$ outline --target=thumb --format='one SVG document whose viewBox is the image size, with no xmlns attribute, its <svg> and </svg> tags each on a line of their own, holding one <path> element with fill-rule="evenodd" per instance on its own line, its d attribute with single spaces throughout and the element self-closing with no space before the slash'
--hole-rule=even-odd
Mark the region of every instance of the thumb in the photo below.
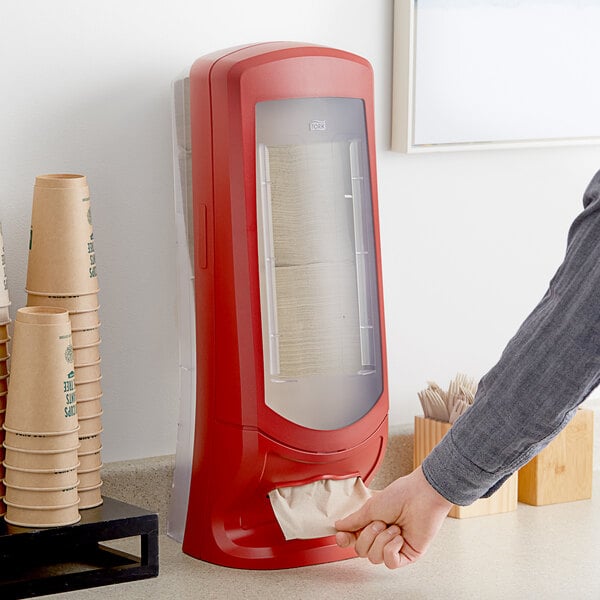
<svg viewBox="0 0 600 600">
<path fill-rule="evenodd" d="M 372 521 L 369 514 L 369 507 L 370 501 L 367 501 L 361 508 L 347 516 L 336 521 L 334 525 L 338 531 L 352 532 L 361 530 Z"/>
</svg>

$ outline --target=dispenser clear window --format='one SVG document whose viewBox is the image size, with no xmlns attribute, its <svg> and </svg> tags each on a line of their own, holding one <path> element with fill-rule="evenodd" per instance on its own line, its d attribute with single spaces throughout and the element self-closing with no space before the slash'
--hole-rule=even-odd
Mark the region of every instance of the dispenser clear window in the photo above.
<svg viewBox="0 0 600 600">
<path fill-rule="evenodd" d="M 263 102 L 256 105 L 257 203 L 260 290 L 265 374 L 265 403 L 288 420 L 312 429 L 331 430 L 347 426 L 364 416 L 376 403 L 382 393 L 382 374 L 376 258 L 369 165 L 363 100 L 348 98 L 307 98 Z"/>
</svg>

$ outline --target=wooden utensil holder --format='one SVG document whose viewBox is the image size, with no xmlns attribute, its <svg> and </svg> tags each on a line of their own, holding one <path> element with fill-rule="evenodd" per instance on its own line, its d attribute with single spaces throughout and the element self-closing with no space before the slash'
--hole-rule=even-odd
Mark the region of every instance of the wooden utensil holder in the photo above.
<svg viewBox="0 0 600 600">
<path fill-rule="evenodd" d="M 579 409 L 566 427 L 550 444 L 528 463 L 519 470 L 518 501 L 537 506 L 574 501 L 592 498 L 593 446 L 593 411 L 588 409 Z"/>
<path fill-rule="evenodd" d="M 450 518 L 465 518 L 509 512 L 517 509 L 518 473 L 514 473 L 490 498 L 480 499 L 468 506 L 453 505 L 449 513 Z M 451 424 L 427 418 L 416 416 L 415 418 L 413 463 L 415 468 L 421 464 L 425 458 L 451 428 Z"/>
</svg>

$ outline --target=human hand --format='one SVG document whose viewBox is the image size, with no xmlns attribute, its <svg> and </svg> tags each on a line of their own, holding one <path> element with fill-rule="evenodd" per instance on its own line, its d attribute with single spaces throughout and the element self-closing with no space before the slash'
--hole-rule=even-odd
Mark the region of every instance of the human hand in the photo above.
<svg viewBox="0 0 600 600">
<path fill-rule="evenodd" d="M 398 479 L 381 491 L 376 493 L 357 511 L 335 523 L 337 531 L 336 542 L 341 547 L 354 546 L 358 556 L 367 558 L 374 564 L 384 563 L 388 568 L 393 569 L 405 566 L 414 562 L 424 554 L 440 528 L 452 505 L 449 501 L 442 497 L 426 480 L 420 466 L 409 475 Z"/>
</svg>

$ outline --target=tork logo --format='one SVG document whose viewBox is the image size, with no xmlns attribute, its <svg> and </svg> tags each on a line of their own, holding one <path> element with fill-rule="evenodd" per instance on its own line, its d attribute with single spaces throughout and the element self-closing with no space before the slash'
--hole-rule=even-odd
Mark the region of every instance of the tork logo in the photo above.
<svg viewBox="0 0 600 600">
<path fill-rule="evenodd" d="M 325 120 L 311 120 L 309 124 L 309 127 L 310 131 L 323 131 L 327 130 L 327 125 Z"/>
</svg>

